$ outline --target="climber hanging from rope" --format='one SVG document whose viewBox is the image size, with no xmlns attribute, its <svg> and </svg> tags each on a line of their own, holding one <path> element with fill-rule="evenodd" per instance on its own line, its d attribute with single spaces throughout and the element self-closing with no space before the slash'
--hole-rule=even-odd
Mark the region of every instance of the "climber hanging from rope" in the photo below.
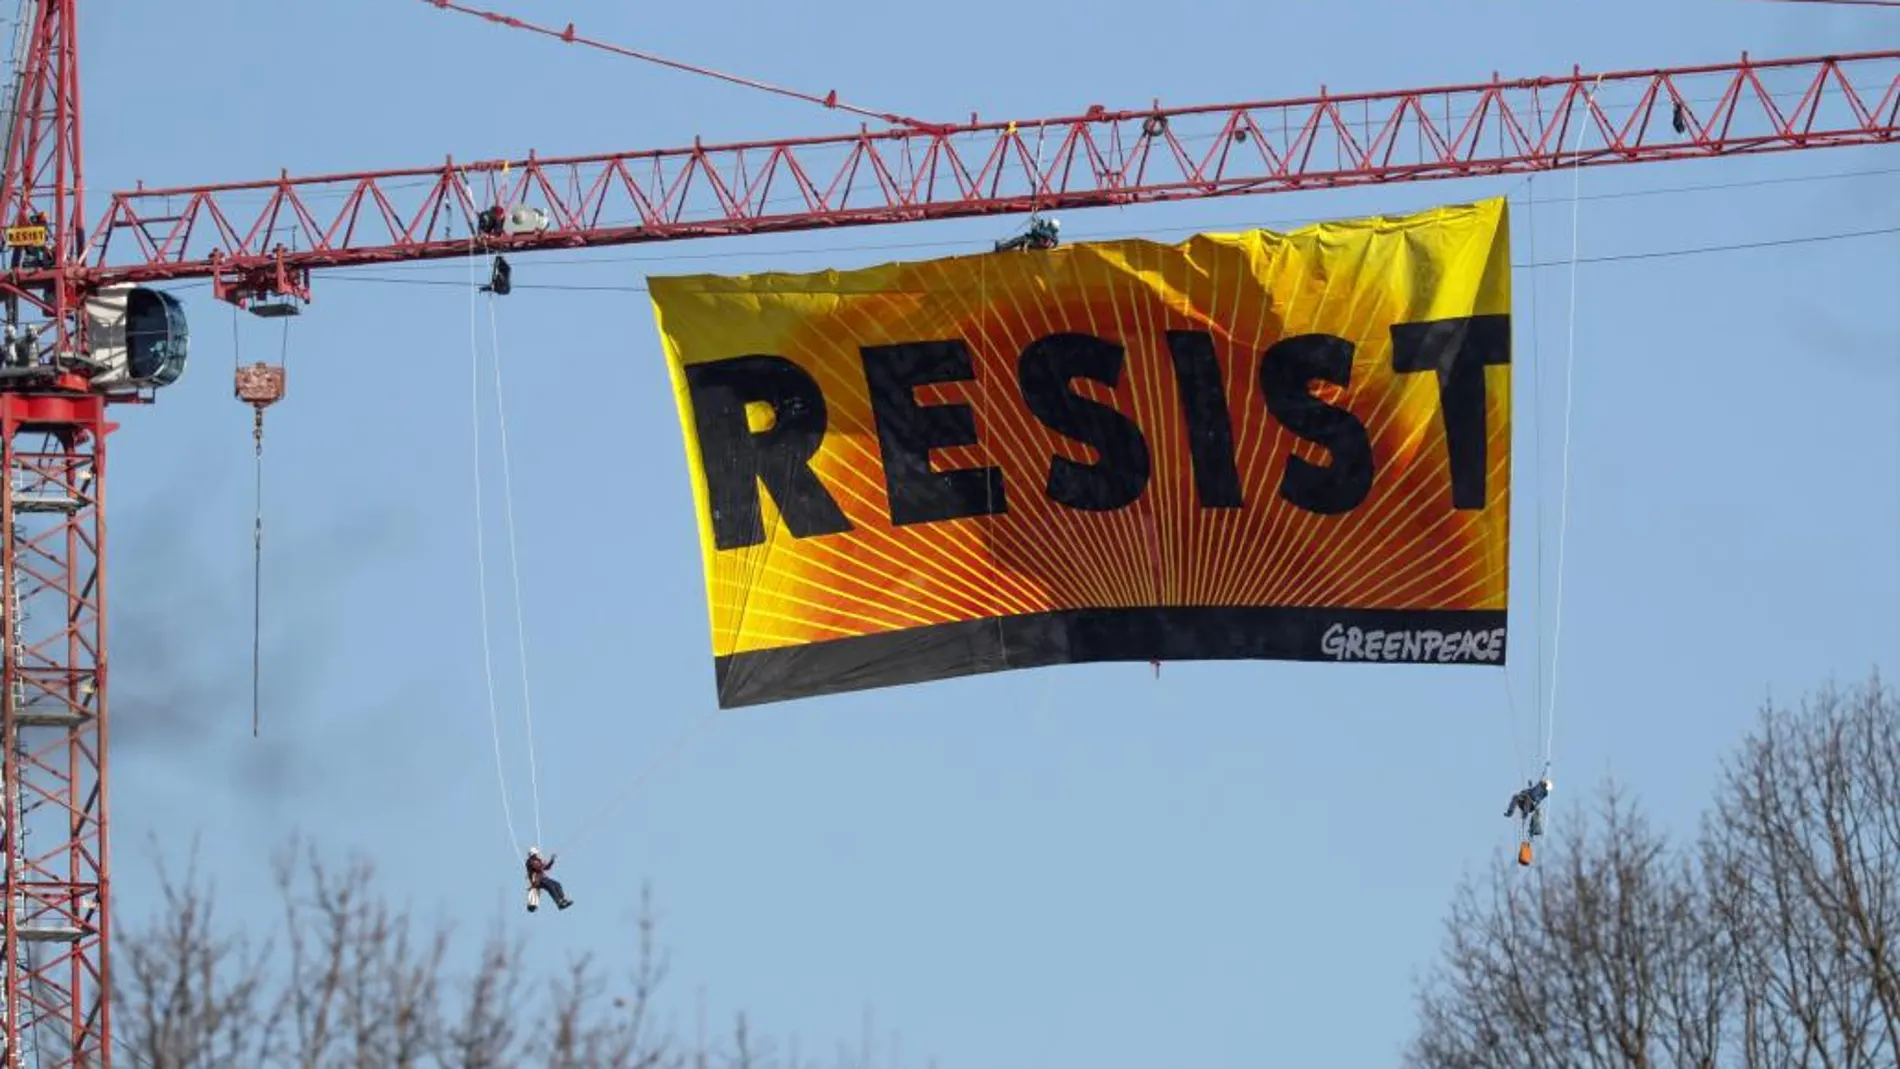
<svg viewBox="0 0 1900 1069">
<path fill-rule="evenodd" d="M 1569 329 L 1565 366 L 1561 512 L 1559 521 L 1556 593 L 1550 659 L 1551 680 L 1547 693 L 1542 682 L 1542 642 L 1539 634 L 1537 696 L 1544 734 L 1543 767 L 1540 777 L 1512 795 L 1505 817 L 1521 817 L 1526 824 L 1516 859 L 1521 867 L 1533 864 L 1532 840 L 1544 834 L 1543 806 L 1554 786 L 1549 778 L 1554 744 L 1564 600 L 1565 556 L 1568 541 L 1571 494 L 1572 435 L 1571 428 L 1575 394 L 1573 380 L 1576 357 L 1576 268 L 1578 261 L 1581 149 L 1584 130 L 1580 123 L 1572 147 L 1571 223 Z M 1688 122 L 1678 101 L 1673 119 L 1677 133 L 1684 133 Z M 1537 572 L 1542 579 L 1542 513 L 1540 509 Z M 1587 105 L 1593 108 L 1601 77 L 1588 93 Z"/>
<path fill-rule="evenodd" d="M 997 241 L 994 248 L 998 252 L 1020 250 L 1046 250 L 1055 248 L 1059 243 L 1059 221 L 1053 218 L 1045 219 L 1038 216 L 1032 216 L 1026 231 L 1010 238 Z"/>
<path fill-rule="evenodd" d="M 533 813 L 533 839 L 543 840 L 524 604 L 512 485 L 512 468 L 503 394 L 500 335 L 496 313 L 497 298 L 508 293 L 510 270 L 504 258 L 496 256 L 489 286 L 477 288 L 477 236 L 472 232 L 469 238 L 471 413 L 475 560 L 479 631 L 500 802 L 512 856 L 522 856 L 503 755 L 500 709 L 490 631 L 491 622 L 484 503 L 484 477 L 481 452 L 482 410 L 478 294 L 488 292 L 488 323 L 491 347 L 496 429 L 499 440 L 503 509 L 513 601 L 514 626 L 521 677 L 521 703 Z M 569 904 L 557 881 L 540 878 L 552 864 L 552 856 L 543 862 L 537 847 L 528 853 L 529 909 L 537 907 L 541 888 L 546 887 L 563 910 Z"/>
<path fill-rule="evenodd" d="M 552 854 L 543 857 L 537 847 L 530 847 L 526 860 L 526 872 L 528 884 L 527 911 L 533 912 L 537 911 L 541 894 L 544 890 L 553 898 L 558 909 L 565 910 L 573 904 L 571 899 L 567 897 L 560 882 L 546 873 L 555 865 L 556 855 Z"/>
<path fill-rule="evenodd" d="M 492 264 L 490 283 L 479 288 L 479 292 L 489 293 L 499 296 L 506 296 L 512 292 L 512 268 L 503 256 L 497 255 Z"/>
<path fill-rule="evenodd" d="M 1531 835 L 1541 835 L 1542 831 L 1541 805 L 1551 792 L 1553 786 L 1551 780 L 1545 778 L 1530 783 L 1527 787 L 1515 793 L 1511 798 L 1505 814 L 1507 818 L 1522 815 L 1531 821 Z"/>
<path fill-rule="evenodd" d="M 1529 866 L 1534 858 L 1531 840 L 1543 834 L 1543 821 L 1542 804 L 1548 797 L 1554 785 L 1548 777 L 1528 783 L 1527 787 L 1516 792 L 1511 798 L 1504 815 L 1508 818 L 1521 817 L 1526 821 L 1526 830 L 1518 852 L 1518 863 L 1522 866 Z"/>
</svg>

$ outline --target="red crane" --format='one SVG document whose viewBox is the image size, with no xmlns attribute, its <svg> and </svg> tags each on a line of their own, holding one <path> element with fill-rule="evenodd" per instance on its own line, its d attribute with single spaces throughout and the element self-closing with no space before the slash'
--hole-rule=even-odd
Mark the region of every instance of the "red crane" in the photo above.
<svg viewBox="0 0 1900 1069">
<path fill-rule="evenodd" d="M 1422 89 L 1190 107 L 1094 108 L 1070 117 L 935 126 L 910 120 L 853 134 L 544 159 L 453 161 L 418 168 L 118 192 L 86 229 L 74 0 L 31 1 L 0 190 L 7 259 L 1 279 L 0 436 L 11 490 L 0 502 L 0 622 L 7 634 L 0 721 L 4 758 L 4 1065 L 109 1067 L 112 1055 L 108 990 L 108 670 L 103 506 L 108 405 L 148 403 L 184 369 L 183 308 L 147 283 L 210 278 L 218 297 L 262 315 L 295 313 L 317 268 L 1085 207 L 1896 142 L 1900 137 L 1900 51 L 1506 80 Z M 260 409 L 282 395 L 281 369 L 259 365 L 239 371 L 238 395 Z"/>
</svg>

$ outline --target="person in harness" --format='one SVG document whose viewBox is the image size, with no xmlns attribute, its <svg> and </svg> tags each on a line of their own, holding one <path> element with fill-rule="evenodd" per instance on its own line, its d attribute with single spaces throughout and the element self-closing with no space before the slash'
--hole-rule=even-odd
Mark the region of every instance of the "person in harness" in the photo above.
<svg viewBox="0 0 1900 1069">
<path fill-rule="evenodd" d="M 1530 783 L 1527 787 L 1516 792 L 1511 798 L 1504 815 L 1508 818 L 1521 816 L 1527 820 L 1526 833 L 1518 851 L 1518 863 L 1522 866 L 1531 865 L 1533 858 L 1532 839 L 1543 834 L 1543 816 L 1541 806 L 1552 790 L 1552 783 L 1547 777 Z"/>
<path fill-rule="evenodd" d="M 1059 220 L 1033 217 L 1029 223 L 1026 231 L 1013 237 L 995 242 L 994 249 L 998 252 L 1020 250 L 1046 250 L 1055 248 L 1059 243 Z"/>
<path fill-rule="evenodd" d="M 1547 778 L 1533 782 L 1513 795 L 1504 815 L 1508 818 L 1520 815 L 1532 819 L 1532 835 L 1541 834 L 1542 824 L 1540 813 L 1541 804 L 1549 795 L 1552 789 L 1552 782 Z"/>
<path fill-rule="evenodd" d="M 526 858 L 526 871 L 528 883 L 527 911 L 532 912 L 537 911 L 541 894 L 544 890 L 553 898 L 558 909 L 564 910 L 572 906 L 572 900 L 567 897 L 560 882 L 547 873 L 555 865 L 556 856 L 551 854 L 544 858 L 537 847 L 531 847 Z"/>
</svg>

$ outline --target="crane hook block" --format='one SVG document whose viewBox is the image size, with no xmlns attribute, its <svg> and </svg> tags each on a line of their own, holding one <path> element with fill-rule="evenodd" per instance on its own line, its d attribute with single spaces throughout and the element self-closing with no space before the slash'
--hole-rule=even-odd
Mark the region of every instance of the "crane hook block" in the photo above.
<svg viewBox="0 0 1900 1069">
<path fill-rule="evenodd" d="M 284 397 L 286 387 L 285 368 L 260 361 L 237 369 L 235 377 L 235 394 L 239 400 L 252 405 L 260 411 Z"/>
<path fill-rule="evenodd" d="M 132 392 L 171 385 L 181 377 L 187 365 L 189 332 L 182 304 L 169 293 L 140 286 L 125 285 L 103 288 L 85 299 L 88 353 L 98 369 L 91 378 L 92 386 L 104 392 Z"/>
</svg>

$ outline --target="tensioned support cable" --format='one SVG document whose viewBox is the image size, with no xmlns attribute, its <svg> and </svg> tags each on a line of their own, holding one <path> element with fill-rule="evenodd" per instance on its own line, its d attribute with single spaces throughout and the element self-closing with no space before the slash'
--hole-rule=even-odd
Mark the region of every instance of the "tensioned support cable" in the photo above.
<svg viewBox="0 0 1900 1069">
<path fill-rule="evenodd" d="M 447 0 L 421 0 L 433 7 L 477 17 L 508 27 L 702 76 L 803 101 L 881 121 L 928 131 L 944 129 L 944 124 L 934 124 L 892 113 L 859 107 L 842 101 L 835 90 L 820 96 L 659 56 L 581 35 L 570 21 L 561 31 L 516 17 Z"/>
</svg>

